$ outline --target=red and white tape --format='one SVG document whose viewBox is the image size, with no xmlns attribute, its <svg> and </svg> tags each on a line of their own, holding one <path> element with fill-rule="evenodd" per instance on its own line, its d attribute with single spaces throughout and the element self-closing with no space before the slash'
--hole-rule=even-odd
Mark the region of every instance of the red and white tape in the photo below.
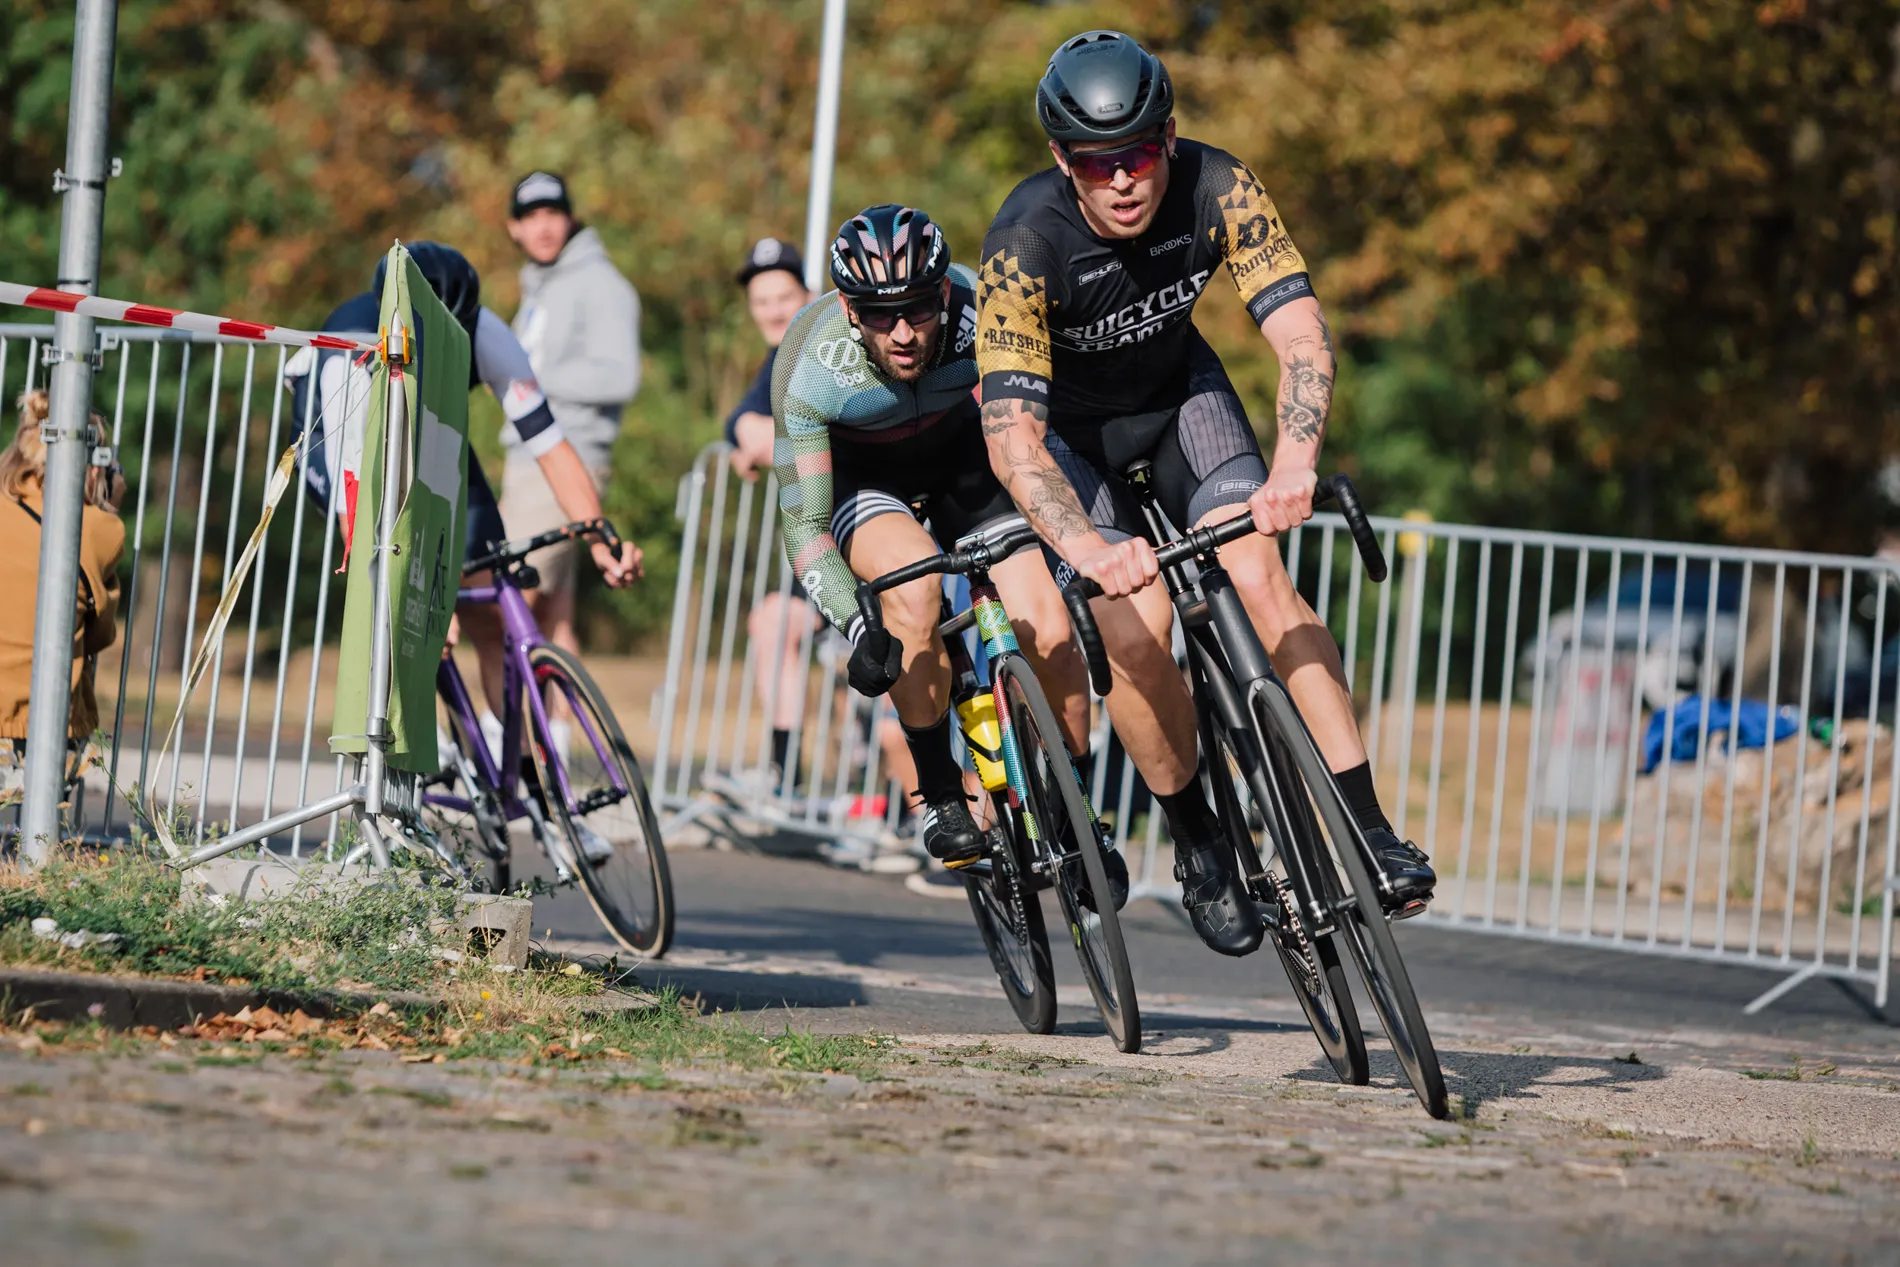
<svg viewBox="0 0 1900 1267">
<path fill-rule="evenodd" d="M 0 302 L 56 312 L 65 312 L 138 324 L 228 336 L 288 346 L 357 351 L 374 351 L 372 345 L 330 334 L 303 331 L 211 315 L 170 309 L 100 297 L 89 297 L 65 291 L 0 282 Z"/>
</svg>

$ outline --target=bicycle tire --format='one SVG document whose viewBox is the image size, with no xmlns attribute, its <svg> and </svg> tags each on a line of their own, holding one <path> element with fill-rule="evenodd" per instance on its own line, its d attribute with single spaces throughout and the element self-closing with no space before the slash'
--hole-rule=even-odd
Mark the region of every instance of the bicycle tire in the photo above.
<svg viewBox="0 0 1900 1267">
<path fill-rule="evenodd" d="M 507 826 L 500 813 L 495 789 L 483 785 L 478 768 L 469 754 L 471 743 L 479 741 L 467 735 L 456 709 L 443 708 L 443 734 L 448 740 L 448 751 L 442 754 L 442 773 L 425 781 L 421 814 L 424 824 L 458 856 L 476 886 L 494 894 L 507 893 L 511 880 L 511 846 Z M 472 806 L 466 813 L 426 799 L 432 792 L 466 801 Z"/>
<path fill-rule="evenodd" d="M 674 902 L 670 874 L 659 827 L 641 768 L 602 692 L 577 658 L 566 650 L 545 643 L 528 652 L 535 687 L 545 700 L 550 686 L 561 692 L 575 718 L 569 752 L 561 763 L 576 804 L 603 796 L 610 797 L 579 815 L 561 794 L 547 755 L 548 739 L 530 710 L 533 762 L 550 823 L 564 837 L 570 864 L 596 914 L 615 940 L 636 954 L 657 959 L 669 948 L 674 932 Z M 611 847 L 604 860 L 588 861 L 585 831 Z M 613 798 L 611 775 L 616 773 L 627 794 Z M 591 781 L 601 784 L 591 794 L 579 790 Z"/>
<path fill-rule="evenodd" d="M 1107 1030 L 1121 1052 L 1132 1053 L 1140 1050 L 1141 1030 L 1139 1008 L 1118 915 L 1111 903 L 1096 901 L 1097 911 L 1081 901 L 1079 880 L 1085 877 L 1091 895 L 1111 893 L 1089 809 L 1053 713 L 1035 676 L 1021 656 L 1006 655 L 992 669 L 1008 727 L 1005 740 L 1014 744 L 1027 794 L 1025 805 L 1053 858 L 1062 859 L 1073 852 L 1075 859 L 1054 866 L 1055 885 L 1085 977 Z M 1058 761 L 1050 757 L 1051 750 L 1062 754 Z M 1055 736 L 1053 750 L 1047 739 Z"/>
<path fill-rule="evenodd" d="M 1338 926 L 1398 1060 L 1423 1108 L 1435 1119 L 1449 1118 L 1448 1098 L 1436 1050 L 1379 897 L 1360 850 L 1358 834 L 1339 791 L 1283 687 L 1273 684 L 1283 695 L 1256 718 L 1264 730 L 1272 725 L 1273 704 L 1280 703 L 1297 727 L 1297 739 L 1287 736 L 1288 726 L 1275 732 L 1289 745 L 1302 745 L 1291 751 L 1325 823 L 1334 848 L 1314 861 L 1330 856 L 1344 872 L 1351 893 L 1335 903 Z"/>
<path fill-rule="evenodd" d="M 963 873 L 971 909 L 1007 1000 L 1027 1032 L 1039 1034 L 1053 1033 L 1057 1014 L 1052 956 L 1039 894 L 1021 884 L 1019 868 L 1003 859 L 994 857 L 982 873 Z M 1020 905 L 1022 929 L 1019 934 L 1011 908 Z M 1013 830 L 1005 836 L 1013 850 L 1017 842 Z"/>
<path fill-rule="evenodd" d="M 1330 936 L 1296 935 L 1288 921 L 1289 892 L 1276 895 L 1282 911 L 1278 922 L 1269 925 L 1268 937 L 1324 1056 L 1344 1084 L 1367 1085 L 1371 1073 L 1362 1030 L 1338 951 Z M 1210 781 L 1215 787 L 1217 815 L 1236 836 L 1243 829 L 1265 836 L 1266 823 L 1258 811 L 1265 789 L 1249 788 L 1254 806 L 1242 806 L 1233 774 L 1251 783 L 1265 774 L 1255 751 L 1242 760 L 1227 729 L 1217 724 L 1211 732 L 1230 773 L 1226 781 L 1212 777 L 1213 761 L 1209 763 Z M 1261 851 L 1255 846 L 1256 856 L 1267 857 L 1272 850 Z M 1294 908 L 1291 919 L 1298 920 L 1302 914 Z M 1298 833 L 1305 824 L 1294 824 L 1291 830 Z"/>
</svg>

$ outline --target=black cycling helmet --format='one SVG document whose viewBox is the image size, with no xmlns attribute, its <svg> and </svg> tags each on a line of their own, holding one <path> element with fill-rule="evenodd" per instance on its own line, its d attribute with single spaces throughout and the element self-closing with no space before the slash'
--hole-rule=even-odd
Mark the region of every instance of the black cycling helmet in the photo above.
<svg viewBox="0 0 1900 1267">
<path fill-rule="evenodd" d="M 473 340 L 480 310 L 480 282 L 478 272 L 458 250 L 440 243 L 425 241 L 406 245 L 406 249 L 434 292 Z M 380 298 L 384 286 L 388 256 L 378 260 L 370 292 Z"/>
<path fill-rule="evenodd" d="M 1141 47 L 1131 36 L 1114 31 L 1096 29 L 1065 40 L 1053 54 L 1037 90 L 1037 116 L 1047 136 L 1060 144 L 1121 140 L 1140 135 L 1164 124 L 1174 111 L 1174 95 L 1169 75 L 1160 60 Z"/>
<path fill-rule="evenodd" d="M 869 207 L 843 223 L 831 247 L 829 273 L 834 286 L 848 299 L 873 301 L 894 298 L 937 286 L 947 276 L 950 264 L 949 252 L 943 234 L 924 212 L 892 203 Z"/>
</svg>

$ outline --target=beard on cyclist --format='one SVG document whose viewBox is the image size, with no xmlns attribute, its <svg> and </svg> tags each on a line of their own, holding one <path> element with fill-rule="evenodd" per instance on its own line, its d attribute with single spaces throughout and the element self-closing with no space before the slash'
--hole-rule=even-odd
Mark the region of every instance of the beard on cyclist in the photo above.
<svg viewBox="0 0 1900 1267">
<path fill-rule="evenodd" d="M 937 286 L 903 295 L 889 301 L 850 300 L 841 294 L 839 300 L 852 327 L 852 338 L 861 343 L 874 366 L 887 378 L 904 383 L 916 382 L 936 363 L 944 335 L 951 285 L 947 278 Z"/>
</svg>

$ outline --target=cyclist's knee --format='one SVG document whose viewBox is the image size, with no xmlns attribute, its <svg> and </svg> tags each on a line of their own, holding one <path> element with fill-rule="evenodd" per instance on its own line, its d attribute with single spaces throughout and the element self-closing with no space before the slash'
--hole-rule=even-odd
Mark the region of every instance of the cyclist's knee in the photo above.
<svg viewBox="0 0 1900 1267">
<path fill-rule="evenodd" d="M 884 622 L 887 630 L 904 642 L 907 648 L 920 649 L 929 643 L 940 620 L 942 607 L 942 592 L 937 578 L 927 577 L 881 594 Z"/>
</svg>

